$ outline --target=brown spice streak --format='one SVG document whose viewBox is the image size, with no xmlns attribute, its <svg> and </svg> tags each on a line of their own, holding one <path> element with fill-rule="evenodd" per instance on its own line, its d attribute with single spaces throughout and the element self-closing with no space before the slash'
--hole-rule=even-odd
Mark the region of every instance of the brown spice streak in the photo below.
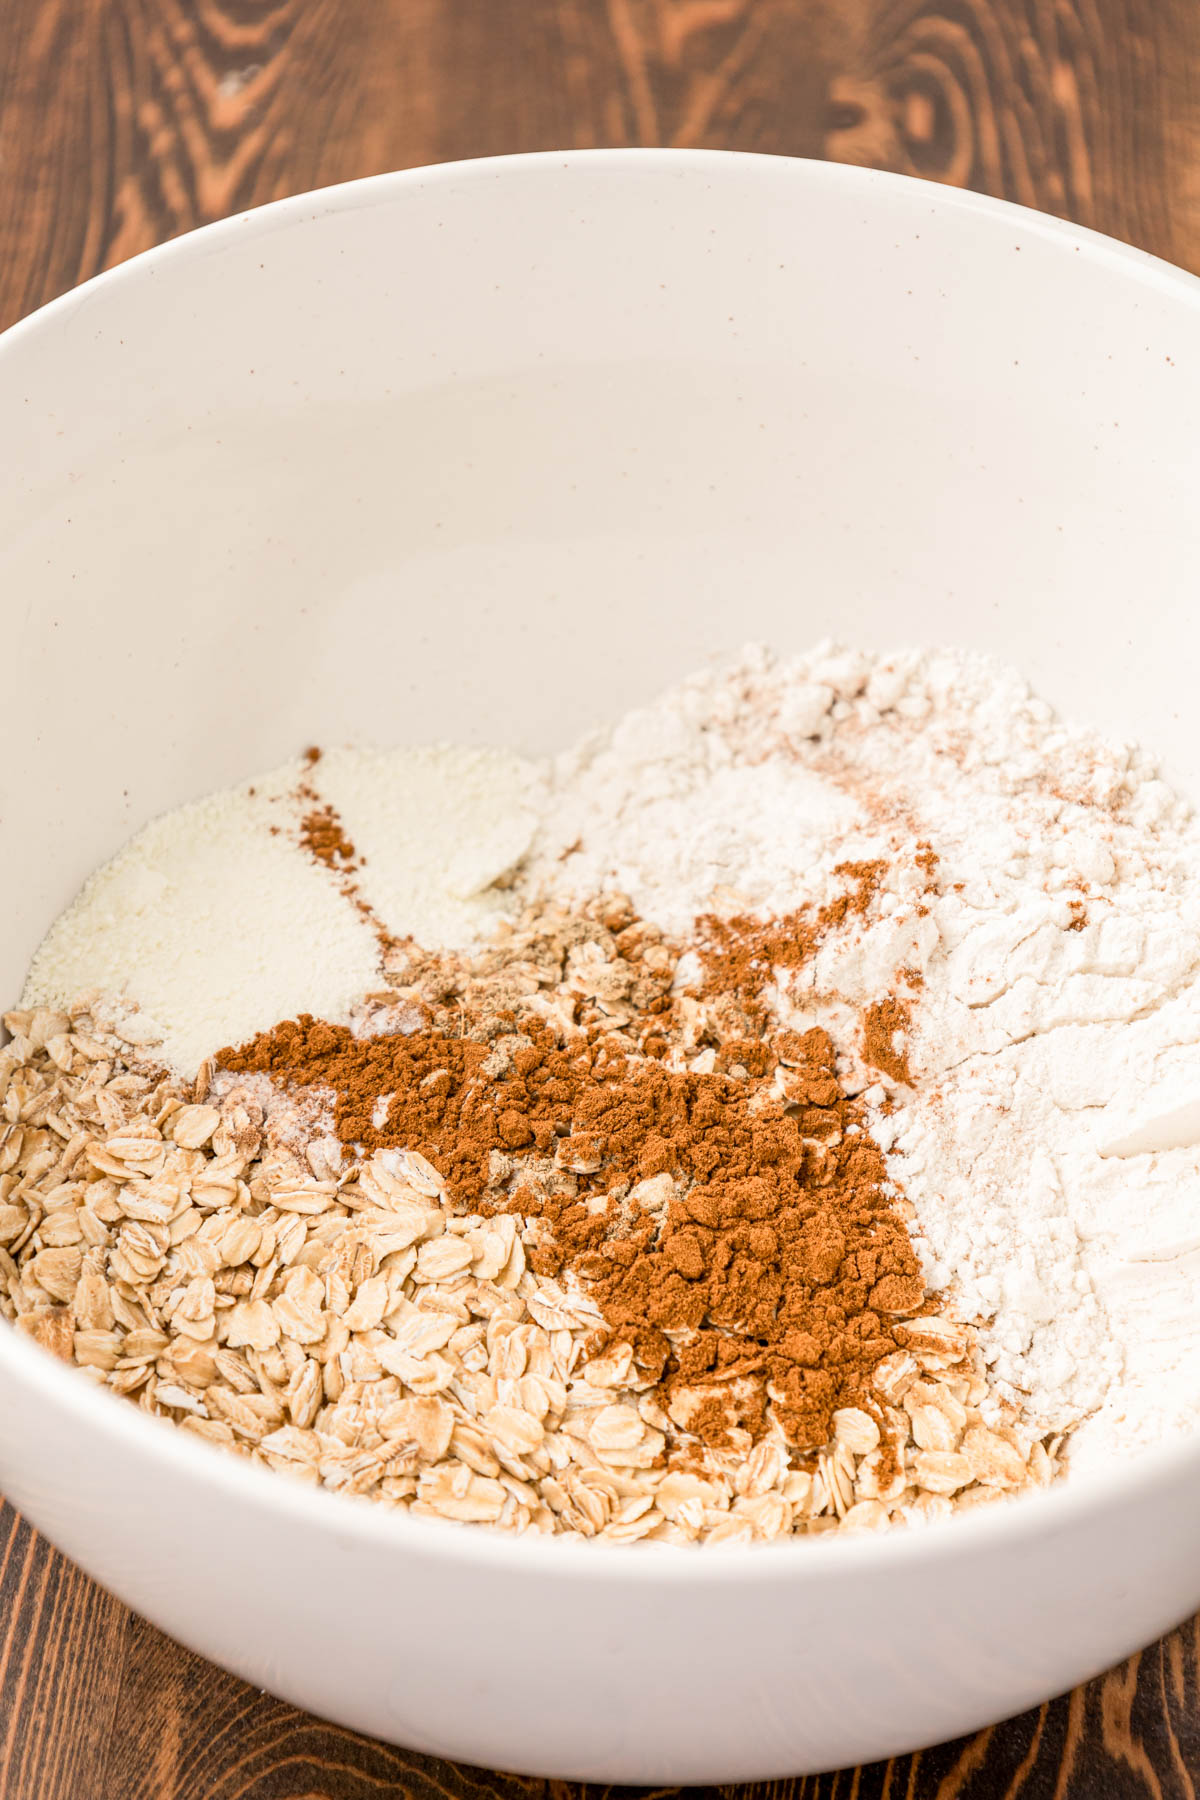
<svg viewBox="0 0 1200 1800">
<path fill-rule="evenodd" d="M 938 888 L 938 879 L 939 857 L 928 840 L 922 839 L 917 842 L 913 858 L 923 874 L 927 893 L 935 893 Z"/>
<path fill-rule="evenodd" d="M 294 790 L 295 798 L 309 809 L 300 816 L 299 844 L 316 862 L 335 874 L 341 894 L 373 930 L 382 954 L 386 957 L 399 943 L 362 894 L 357 877 L 367 859 L 359 856 L 355 845 L 346 832 L 337 809 L 322 798 L 309 781 L 303 779 Z M 319 747 L 312 746 L 303 753 L 306 764 L 311 768 L 319 762 L 323 754 Z M 279 828 L 271 826 L 272 834 L 277 834 Z"/>
<path fill-rule="evenodd" d="M 905 1038 L 910 1024 L 910 1009 L 907 1001 L 895 995 L 890 995 L 865 1007 L 863 1015 L 863 1054 L 867 1063 L 895 1081 L 907 1085 L 911 1083 L 912 1077 Z"/>
<path fill-rule="evenodd" d="M 300 842 L 302 847 L 319 862 L 338 872 L 348 872 L 358 867 L 355 846 L 345 833 L 339 815 L 330 804 L 316 805 L 302 817 L 300 825 Z"/>
</svg>

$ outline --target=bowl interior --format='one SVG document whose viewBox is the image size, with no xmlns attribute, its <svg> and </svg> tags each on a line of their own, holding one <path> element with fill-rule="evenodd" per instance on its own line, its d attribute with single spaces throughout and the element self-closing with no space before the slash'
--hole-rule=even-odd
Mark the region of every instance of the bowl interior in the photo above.
<svg viewBox="0 0 1200 1800">
<path fill-rule="evenodd" d="M 1152 260 L 1021 210 L 857 170 L 765 158 L 633 152 L 502 160 L 384 178 L 282 204 L 197 234 L 70 295 L 10 334 L 0 350 L 0 613 L 8 649 L 0 828 L 6 883 L 0 991 L 15 996 L 37 940 L 87 872 L 150 815 L 318 741 L 466 739 L 550 750 L 708 656 L 754 636 L 794 649 L 828 633 L 875 645 L 949 639 L 1014 658 L 1060 705 L 1160 748 L 1185 783 L 1200 773 L 1188 702 L 1200 624 L 1190 603 L 1200 541 L 1200 285 Z"/>
</svg>

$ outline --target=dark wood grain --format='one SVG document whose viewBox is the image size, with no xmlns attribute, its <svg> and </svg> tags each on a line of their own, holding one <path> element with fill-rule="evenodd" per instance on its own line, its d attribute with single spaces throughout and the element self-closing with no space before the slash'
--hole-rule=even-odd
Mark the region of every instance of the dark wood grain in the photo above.
<svg viewBox="0 0 1200 1800">
<path fill-rule="evenodd" d="M 0 1512 L 0 1800 L 32 1800 L 32 1796 L 85 1796 L 92 1770 L 106 1759 L 115 1717 L 131 1615 L 30 1529 L 7 1505 Z"/>
<path fill-rule="evenodd" d="M 662 142 L 824 156 L 968 185 L 1074 218 L 1200 271 L 1200 3 L 1196 0 L 380 0 L 0 0 L 0 324 L 8 323 L 102 268 L 190 227 L 287 193 L 412 163 L 543 148 Z M 411 1755 L 303 1717 L 184 1652 L 87 1581 L 7 1510 L 0 1511 L 0 1800 L 378 1800 L 378 1796 L 583 1800 L 587 1789 L 483 1774 Z M 1097 1682 L 996 1729 L 897 1763 L 726 1793 L 747 1800 L 1191 1800 L 1200 1781 L 1200 1626 L 1195 1622 Z"/>
<path fill-rule="evenodd" d="M 602 1800 L 624 1791 L 492 1774 L 414 1755 L 309 1718 L 186 1652 L 88 1582 L 6 1510 L 0 1536 L 0 1800 L 376 1800 L 393 1795 L 422 1800 Z M 828 1775 L 710 1791 L 734 1800 L 1194 1800 L 1200 1769 L 1200 1622 L 1194 1622 L 1089 1686 L 989 1731 L 900 1760 Z"/>
<path fill-rule="evenodd" d="M 2 0 L 0 7 L 0 323 L 6 323 L 102 268 L 175 233 L 282 194 L 416 162 L 543 148 L 659 142 L 829 156 L 971 185 L 1078 219 L 1200 269 L 1200 9 L 1193 0 L 800 0 L 203 0 Z"/>
</svg>

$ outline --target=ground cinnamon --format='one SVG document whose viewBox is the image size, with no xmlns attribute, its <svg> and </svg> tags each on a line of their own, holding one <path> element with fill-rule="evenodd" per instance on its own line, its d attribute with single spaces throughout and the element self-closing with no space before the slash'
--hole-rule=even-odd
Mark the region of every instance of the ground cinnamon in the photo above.
<svg viewBox="0 0 1200 1800">
<path fill-rule="evenodd" d="M 867 1063 L 894 1081 L 908 1085 L 912 1079 L 906 1039 L 910 1024 L 910 1009 L 907 1000 L 892 994 L 867 1006 L 863 1013 L 863 1054 Z"/>
<path fill-rule="evenodd" d="M 355 845 L 348 835 L 338 810 L 322 797 L 309 779 L 302 778 L 294 790 L 294 797 L 305 809 L 299 818 L 299 844 L 314 860 L 333 875 L 343 896 L 373 930 L 382 952 L 385 956 L 395 949 L 397 942 L 364 896 L 358 877 L 367 858 L 360 857 Z M 304 751 L 304 763 L 311 772 L 322 759 L 323 751 L 315 744 Z M 278 827 L 271 826 L 272 834 L 278 834 Z"/>
<path fill-rule="evenodd" d="M 336 810 L 328 804 L 315 804 L 302 817 L 300 823 L 300 843 L 310 855 L 330 869 L 340 873 L 353 871 L 358 866 L 355 847 L 346 834 Z"/>
<path fill-rule="evenodd" d="M 838 1407 L 872 1404 L 871 1373 L 900 1343 L 895 1324 L 925 1299 L 919 1267 L 860 1108 L 838 1086 L 832 1044 L 822 1031 L 712 1044 L 709 1069 L 678 1067 L 678 1028 L 651 982 L 641 991 L 615 946 L 636 957 L 638 932 L 618 920 L 605 972 L 609 987 L 643 995 L 625 1034 L 614 1033 L 603 1014 L 560 991 L 557 1023 L 519 1002 L 514 1010 L 482 1006 L 449 983 L 444 1007 L 427 1010 L 428 1028 L 365 1036 L 304 1016 L 218 1056 L 224 1069 L 267 1074 L 284 1086 L 330 1090 L 338 1136 L 365 1152 L 389 1145 L 421 1152 L 446 1180 L 451 1204 L 464 1211 L 520 1214 L 536 1272 L 581 1281 L 606 1320 L 607 1343 L 632 1345 L 639 1384 L 651 1387 L 678 1435 L 716 1444 L 745 1433 L 756 1439 L 775 1418 L 794 1448 L 824 1445 Z"/>
<path fill-rule="evenodd" d="M 799 968 L 811 958 L 827 932 L 843 927 L 851 918 L 866 916 L 887 870 L 881 859 L 838 864 L 833 872 L 847 884 L 844 891 L 826 904 L 764 921 L 749 914 L 726 919 L 707 914 L 698 921 L 705 992 L 735 994 L 743 1004 L 754 1002 L 775 979 L 775 971 Z"/>
</svg>

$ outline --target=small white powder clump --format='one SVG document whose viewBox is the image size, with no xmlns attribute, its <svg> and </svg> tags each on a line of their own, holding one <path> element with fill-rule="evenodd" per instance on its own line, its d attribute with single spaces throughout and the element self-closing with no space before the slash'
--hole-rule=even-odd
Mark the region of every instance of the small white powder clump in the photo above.
<svg viewBox="0 0 1200 1800">
<path fill-rule="evenodd" d="M 532 834 L 539 771 L 512 755 L 461 749 L 329 752 L 314 769 L 300 761 L 157 818 L 89 880 L 72 906 L 54 924 L 33 960 L 21 1005 L 66 1005 L 87 990 L 100 989 L 111 1012 L 131 1003 L 139 1009 L 138 1033 L 166 1062 L 188 1077 L 221 1045 L 241 1042 L 301 1011 L 345 1023 L 354 1004 L 381 980 L 377 923 L 397 937 L 412 934 L 427 946 L 462 945 L 487 931 L 512 900 L 487 888 L 521 858 Z M 316 790 L 320 803 L 346 807 L 341 821 L 363 864 L 357 878 L 363 897 L 375 910 L 374 922 L 347 899 L 332 873 L 301 848 L 298 826 L 314 802 L 297 795 L 301 782 Z"/>
</svg>

